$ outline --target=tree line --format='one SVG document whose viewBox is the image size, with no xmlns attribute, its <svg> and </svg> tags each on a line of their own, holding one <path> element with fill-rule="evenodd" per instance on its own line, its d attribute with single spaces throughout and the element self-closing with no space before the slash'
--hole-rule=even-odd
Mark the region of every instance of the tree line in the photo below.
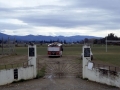
<svg viewBox="0 0 120 90">
<path fill-rule="evenodd" d="M 114 41 L 120 41 L 120 37 L 117 36 L 113 33 L 109 33 L 111 34 L 107 34 L 109 35 L 103 38 L 97 39 L 94 40 L 93 44 L 105 44 L 107 39 L 107 42 L 108 40 L 111 41 L 109 40 Z M 115 44 L 118 45 L 116 44 L 120 45 L 120 42 L 108 42 L 109 45 L 110 44 Z"/>
<path fill-rule="evenodd" d="M 109 35 L 103 38 L 93 39 L 95 38 L 91 39 L 85 38 L 84 40 L 80 40 L 71 42 L 65 41 L 67 40 L 62 40 L 62 41 L 58 39 L 59 40 L 53 40 L 45 41 L 47 40 L 35 41 L 30 41 L 16 40 L 15 41 L 13 40 L 12 39 L 13 43 L 18 44 L 26 44 L 26 45 L 30 43 L 28 42 L 32 42 L 36 44 L 42 44 L 40 45 L 47 43 L 45 44 L 50 43 L 58 42 L 64 44 L 72 44 L 70 43 L 77 44 L 82 44 L 86 43 L 97 44 L 106 44 L 106 39 L 109 40 L 113 40 L 120 41 L 120 37 L 118 37 L 113 33 L 109 33 L 111 34 L 107 34 Z M 7 44 L 8 42 L 8 40 L 2 40 L 1 38 L 0 43 L 0 44 L 4 43 L 2 44 Z M 119 44 L 120 46 L 120 42 L 112 43 L 114 42 L 110 42 L 107 44 Z"/>
</svg>

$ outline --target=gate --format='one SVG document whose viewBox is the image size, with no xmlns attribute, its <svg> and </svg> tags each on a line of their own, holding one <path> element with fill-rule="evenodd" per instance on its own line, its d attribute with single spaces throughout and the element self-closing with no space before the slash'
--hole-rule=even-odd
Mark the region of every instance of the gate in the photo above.
<svg viewBox="0 0 120 90">
<path fill-rule="evenodd" d="M 52 62 L 40 63 L 38 63 L 38 70 L 41 70 L 43 67 L 45 71 L 45 77 L 56 77 L 60 78 L 65 77 L 81 77 L 82 73 L 82 67 L 81 63 L 71 62 L 63 62 L 57 61 L 55 62 L 56 61 Z"/>
</svg>

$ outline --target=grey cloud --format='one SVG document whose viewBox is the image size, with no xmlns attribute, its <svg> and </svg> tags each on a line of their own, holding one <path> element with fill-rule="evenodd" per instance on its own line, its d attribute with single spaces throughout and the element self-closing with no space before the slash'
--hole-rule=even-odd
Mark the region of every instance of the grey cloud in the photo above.
<svg viewBox="0 0 120 90">
<path fill-rule="evenodd" d="M 10 23 L 0 23 L 0 28 L 2 31 L 3 29 L 11 29 L 11 30 L 15 30 L 15 29 L 25 29 L 25 28 L 28 28 L 28 26 L 25 26 L 25 25 L 16 25 L 16 24 L 10 24 Z M 30 26 L 29 27 L 30 27 Z"/>
<path fill-rule="evenodd" d="M 73 4 L 74 2 L 73 6 L 87 8 L 93 8 L 106 10 L 110 10 L 117 9 L 117 11 L 120 6 L 120 4 L 119 6 L 120 0 L 73 0 L 75 1 L 69 0 L 72 1 Z"/>
<path fill-rule="evenodd" d="M 84 26 L 84 27 L 96 25 L 99 25 L 99 28 L 102 29 L 106 28 L 106 24 L 108 28 L 108 29 L 111 28 L 111 24 L 110 24 L 108 24 L 112 22 L 112 23 L 117 25 L 112 26 L 113 30 L 115 28 L 119 28 L 119 25 L 116 23 L 119 23 L 118 19 L 115 20 L 113 16 L 111 17 L 110 15 L 106 15 L 106 11 L 105 14 L 103 10 L 103 12 L 101 11 L 100 10 L 98 14 L 98 10 L 96 13 L 91 13 L 89 12 L 84 14 L 82 13 L 71 12 L 73 11 L 71 10 L 66 9 L 66 10 L 59 12 L 55 14 L 49 13 L 51 14 L 45 15 L 39 15 L 35 14 L 31 15 L 28 15 L 24 17 L 22 17 L 18 18 L 25 22 L 31 24 L 29 25 L 45 26 L 54 26 L 58 27 L 71 28 L 79 26 Z M 110 25 L 110 27 L 108 26 Z"/>
<path fill-rule="evenodd" d="M 118 15 L 120 14 L 120 9 L 119 11 L 120 5 L 119 6 L 120 1 L 118 0 L 69 0 L 70 4 L 65 6 L 61 6 L 55 5 L 54 6 L 50 5 L 46 5 L 34 7 L 28 8 L 29 7 L 15 8 L 8 9 L 4 8 L 0 8 L 0 12 L 4 13 L 2 14 L 7 14 L 8 15 L 4 17 L 4 15 L 1 17 L 4 18 L 8 18 L 12 17 L 13 18 L 17 18 L 21 20 L 31 26 L 49 26 L 67 28 L 73 28 L 78 26 L 85 27 L 91 27 L 97 29 L 95 30 L 113 29 L 118 29 L 120 28 L 119 23 L 120 23 L 120 19 Z M 24 26 L 22 27 L 18 25 L 5 24 L 3 25 L 4 24 L 0 25 L 0 28 L 10 28 L 14 29 L 19 28 L 24 28 Z M 42 13 L 40 14 L 39 10 L 45 10 L 47 9 L 53 9 L 53 12 L 43 15 Z M 81 9 L 86 9 L 89 11 L 85 13 L 74 12 L 74 10 L 83 10 Z M 39 11 L 31 11 L 37 9 Z M 67 0 L 66 2 L 68 2 Z M 30 13 L 27 13 L 28 12 Z M 57 13 L 54 13 L 55 12 Z"/>
<path fill-rule="evenodd" d="M 8 12 L 13 11 L 11 9 L 7 8 L 0 8 L 0 12 Z"/>
</svg>

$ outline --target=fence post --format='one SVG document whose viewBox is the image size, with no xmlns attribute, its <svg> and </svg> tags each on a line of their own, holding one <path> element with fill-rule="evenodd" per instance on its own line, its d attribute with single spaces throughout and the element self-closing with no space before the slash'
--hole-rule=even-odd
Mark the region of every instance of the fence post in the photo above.
<svg viewBox="0 0 120 90">
<path fill-rule="evenodd" d="M 115 68 L 115 73 L 116 71 L 116 66 Z"/>
<path fill-rule="evenodd" d="M 5 64 L 5 69 L 7 69 L 6 66 Z"/>
<path fill-rule="evenodd" d="M 11 65 L 13 69 L 13 64 L 11 64 Z"/>
<path fill-rule="evenodd" d="M 109 67 L 109 72 L 110 70 L 110 65 Z"/>
</svg>

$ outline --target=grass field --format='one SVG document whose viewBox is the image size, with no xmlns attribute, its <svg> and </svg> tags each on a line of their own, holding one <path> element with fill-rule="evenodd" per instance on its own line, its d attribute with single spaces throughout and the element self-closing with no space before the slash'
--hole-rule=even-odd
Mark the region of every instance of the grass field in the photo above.
<svg viewBox="0 0 120 90">
<path fill-rule="evenodd" d="M 120 46 L 114 46 L 110 45 L 109 44 L 108 49 L 107 53 L 106 50 L 105 45 L 94 45 L 90 47 L 92 48 L 91 49 L 93 53 L 94 57 L 94 61 L 98 61 L 106 64 L 111 64 L 116 66 L 120 66 Z M 63 55 L 73 55 L 80 56 L 82 51 L 82 45 L 64 45 L 63 48 L 64 48 L 63 53 Z M 37 54 L 40 55 L 47 55 L 47 45 L 43 45 L 41 46 L 37 46 Z M 17 54 L 20 55 L 27 55 L 28 52 L 28 48 L 26 47 L 16 47 L 16 49 L 15 49 Z"/>
</svg>

